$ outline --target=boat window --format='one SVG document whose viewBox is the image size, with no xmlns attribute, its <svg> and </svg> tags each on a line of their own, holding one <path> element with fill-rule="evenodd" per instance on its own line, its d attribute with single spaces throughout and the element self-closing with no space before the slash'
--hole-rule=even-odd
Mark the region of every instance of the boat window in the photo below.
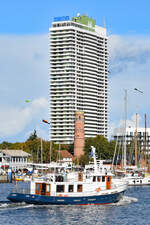
<svg viewBox="0 0 150 225">
<path fill-rule="evenodd" d="M 73 192 L 74 190 L 73 191 L 74 187 L 73 185 L 69 185 L 68 188 L 68 192 Z"/>
<path fill-rule="evenodd" d="M 41 195 L 45 195 L 46 193 L 46 185 L 47 184 L 43 183 L 40 185 L 42 186 L 41 189 Z"/>
<path fill-rule="evenodd" d="M 102 176 L 102 182 L 105 182 L 105 176 Z"/>
<path fill-rule="evenodd" d="M 78 181 L 83 181 L 83 173 L 80 173 L 79 171 L 78 177 Z"/>
<path fill-rule="evenodd" d="M 110 177 L 107 177 L 107 181 L 110 182 Z"/>
<path fill-rule="evenodd" d="M 49 192 L 50 190 L 50 186 L 48 185 L 50 184 L 46 185 L 46 192 Z"/>
<path fill-rule="evenodd" d="M 64 180 L 63 176 L 56 176 L 55 178 L 55 182 L 63 182 Z"/>
<path fill-rule="evenodd" d="M 96 176 L 93 176 L 93 182 L 96 182 Z"/>
<path fill-rule="evenodd" d="M 97 182 L 100 182 L 101 180 L 99 175 L 97 178 Z"/>
<path fill-rule="evenodd" d="M 77 192 L 82 192 L 82 185 L 77 185 Z"/>
<path fill-rule="evenodd" d="M 64 185 L 57 185 L 56 188 L 56 192 L 64 192 Z"/>
<path fill-rule="evenodd" d="M 40 191 L 40 184 L 38 182 L 36 185 L 36 190 L 39 191 Z"/>
</svg>

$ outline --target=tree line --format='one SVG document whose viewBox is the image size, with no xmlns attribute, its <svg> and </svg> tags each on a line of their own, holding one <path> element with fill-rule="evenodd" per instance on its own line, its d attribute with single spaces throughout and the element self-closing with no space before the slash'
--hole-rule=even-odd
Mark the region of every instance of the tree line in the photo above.
<svg viewBox="0 0 150 225">
<path fill-rule="evenodd" d="M 112 160 L 115 149 L 115 147 L 116 141 L 110 140 L 112 141 L 108 141 L 108 139 L 101 135 L 97 135 L 96 137 L 86 138 L 85 140 L 84 155 L 79 158 L 78 161 L 76 158 L 75 162 L 81 165 L 85 165 L 85 164 L 89 163 L 90 158 L 91 146 L 93 146 L 96 148 L 96 152 L 99 159 L 110 159 Z M 36 130 L 34 130 L 29 137 L 25 142 L 18 142 L 14 143 L 4 142 L 0 143 L 0 149 L 20 149 L 30 154 L 31 155 L 30 160 L 36 163 L 42 162 L 41 161 L 41 138 L 37 136 Z M 63 144 L 59 145 L 52 142 L 51 145 L 51 160 L 53 161 L 57 161 L 58 159 L 58 150 L 68 150 L 73 156 L 73 148 L 74 148 L 73 144 Z M 48 163 L 50 162 L 50 141 L 42 140 L 42 150 L 43 148 L 42 154 L 43 162 Z"/>
</svg>

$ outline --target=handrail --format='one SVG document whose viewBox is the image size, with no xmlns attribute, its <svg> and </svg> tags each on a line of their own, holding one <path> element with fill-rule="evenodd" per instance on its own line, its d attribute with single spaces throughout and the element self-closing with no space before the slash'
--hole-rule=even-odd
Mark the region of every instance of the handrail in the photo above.
<svg viewBox="0 0 150 225">
<path fill-rule="evenodd" d="M 53 196 L 57 196 L 61 195 L 62 197 L 66 197 L 68 194 L 70 197 L 77 196 L 75 197 L 80 196 L 81 196 L 81 192 L 82 194 L 82 196 L 93 195 L 95 194 L 96 196 L 98 192 L 101 196 L 102 193 L 102 195 L 107 194 L 105 195 L 109 194 L 114 191 L 118 189 L 118 188 L 122 188 L 126 186 L 125 182 L 124 184 L 117 185 L 113 185 L 111 189 L 100 190 L 99 192 L 96 191 L 98 187 L 94 190 L 92 191 L 76 192 L 50 192 L 51 194 L 49 195 Z M 12 193 L 29 194 L 31 194 L 32 193 L 32 189 L 24 189 L 16 188 L 12 190 Z M 34 193 L 35 190 L 33 190 L 33 193 Z"/>
</svg>

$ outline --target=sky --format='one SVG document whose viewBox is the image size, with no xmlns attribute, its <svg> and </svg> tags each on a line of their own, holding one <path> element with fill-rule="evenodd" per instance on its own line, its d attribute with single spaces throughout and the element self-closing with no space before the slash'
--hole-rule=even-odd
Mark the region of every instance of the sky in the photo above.
<svg viewBox="0 0 150 225">
<path fill-rule="evenodd" d="M 109 86 L 108 90 L 109 96 L 108 114 L 109 128 L 109 137 L 111 137 L 114 128 L 122 126 L 124 118 L 124 100 L 125 90 L 127 90 L 127 126 L 135 126 L 135 117 L 136 111 L 139 115 L 139 126 L 144 128 L 144 114 L 147 114 L 147 126 L 150 126 L 149 116 L 150 76 L 150 18 L 149 14 L 150 10 L 150 0 L 128 0 L 124 1 L 120 0 L 92 0 L 60 0 L 56 1 L 48 0 L 4 0 L 0 1 L 0 143 L 4 141 L 13 142 L 21 142 L 26 140 L 35 128 L 38 136 L 48 141 L 49 137 L 49 126 L 42 123 L 42 119 L 49 120 L 49 29 L 54 17 L 64 16 L 68 16 L 72 17 L 77 15 L 77 13 L 86 14 L 95 19 L 97 25 L 102 26 L 106 25 L 108 38 L 109 54 Z M 143 94 L 134 90 L 135 87 L 141 90 Z M 31 101 L 26 103 L 26 98 Z"/>
</svg>

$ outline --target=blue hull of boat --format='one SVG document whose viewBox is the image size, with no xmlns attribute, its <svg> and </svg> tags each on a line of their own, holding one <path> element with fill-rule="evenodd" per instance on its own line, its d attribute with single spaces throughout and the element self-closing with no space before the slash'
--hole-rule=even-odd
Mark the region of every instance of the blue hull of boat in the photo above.
<svg viewBox="0 0 150 225">
<path fill-rule="evenodd" d="M 36 195 L 28 194 L 14 193 L 10 193 L 8 197 L 7 196 L 8 200 L 9 200 L 13 202 L 23 202 L 31 204 L 37 204 L 42 205 L 40 204 L 47 205 L 79 205 L 104 204 L 108 204 L 115 203 L 119 201 L 123 194 L 123 192 L 119 192 L 121 193 L 117 193 L 106 195 L 93 196 L 75 197 L 62 197 L 50 196 Z"/>
</svg>

